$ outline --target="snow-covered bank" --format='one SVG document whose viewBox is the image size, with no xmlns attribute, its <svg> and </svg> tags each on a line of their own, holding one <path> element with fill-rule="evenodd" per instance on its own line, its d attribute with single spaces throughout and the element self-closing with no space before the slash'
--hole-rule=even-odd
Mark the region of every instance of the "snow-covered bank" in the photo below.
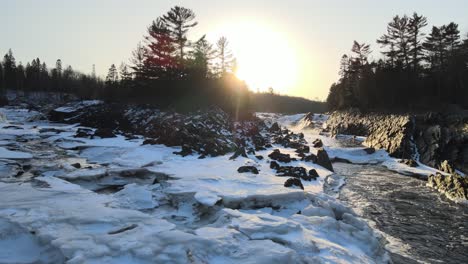
<svg viewBox="0 0 468 264">
<path fill-rule="evenodd" d="M 200 159 L 194 155 L 183 157 L 173 154 L 180 147 L 168 147 L 161 145 L 142 145 L 143 137 L 131 139 L 120 136 L 112 138 L 74 138 L 79 126 L 54 124 L 42 121 L 28 121 L 27 112 L 13 109 L 0 109 L 9 121 L 0 124 L 1 140 L 13 151 L 30 154 L 32 159 L 11 160 L 7 158 L 0 171 L 5 171 L 0 184 L 0 242 L 8 246 L 0 247 L 0 261 L 31 263 L 35 262 L 102 263 L 380 263 L 389 261 L 382 240 L 348 208 L 323 192 L 326 177 L 332 173 L 315 163 L 297 160 L 287 164 L 316 170 L 320 176 L 316 181 L 303 181 L 305 190 L 284 187 L 285 178 L 276 176 L 267 157 L 274 147 L 294 157 L 298 154 L 293 150 L 275 144 L 270 149 L 257 151 L 255 155 L 229 160 L 230 155 Z M 237 169 L 245 164 L 259 169 L 259 174 L 238 173 Z"/>
</svg>

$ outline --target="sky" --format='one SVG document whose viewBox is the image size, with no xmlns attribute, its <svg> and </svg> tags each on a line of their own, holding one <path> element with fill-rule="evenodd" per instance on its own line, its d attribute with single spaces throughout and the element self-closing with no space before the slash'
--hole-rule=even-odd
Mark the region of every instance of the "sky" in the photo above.
<svg viewBox="0 0 468 264">
<path fill-rule="evenodd" d="M 429 26 L 446 24 L 453 21 L 459 24 L 463 35 L 468 31 L 468 0 L 400 0 L 386 1 L 364 0 L 330 0 L 326 1 L 312 0 L 238 0 L 234 1 L 212 0 L 98 0 L 0 0 L 0 53 L 5 54 L 11 47 L 17 60 L 25 63 L 37 57 L 51 66 L 60 58 L 64 64 L 85 73 L 91 73 L 93 63 L 99 76 L 105 76 L 110 65 L 128 61 L 138 42 L 142 41 L 148 25 L 175 5 L 183 6 L 191 9 L 196 13 L 199 24 L 189 35 L 190 39 L 195 40 L 205 34 L 209 40 L 214 41 L 221 35 L 227 35 L 234 54 L 239 60 L 239 67 L 246 79 L 257 79 L 252 85 L 270 86 L 279 93 L 315 99 L 325 100 L 331 84 L 337 80 L 340 57 L 345 53 L 349 53 L 353 40 L 369 43 L 374 51 L 372 56 L 379 57 L 379 47 L 374 41 L 385 32 L 386 25 L 395 14 L 411 14 L 415 11 L 428 17 Z M 250 87 L 254 90 L 264 90 L 268 87 Z"/>
</svg>

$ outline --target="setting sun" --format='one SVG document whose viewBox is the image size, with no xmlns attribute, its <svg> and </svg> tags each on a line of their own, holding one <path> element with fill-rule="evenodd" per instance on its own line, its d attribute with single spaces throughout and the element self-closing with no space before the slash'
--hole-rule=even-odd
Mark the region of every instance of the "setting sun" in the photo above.
<svg viewBox="0 0 468 264">
<path fill-rule="evenodd" d="M 297 81 L 297 61 L 295 51 L 286 36 L 282 35 L 281 32 L 275 31 L 268 26 L 260 23 L 252 22 L 245 22 L 225 25 L 216 30 L 216 35 L 224 35 L 230 40 L 230 44 L 237 60 L 237 70 L 236 74 L 238 78 L 245 81 L 251 90 L 257 91 L 267 91 L 271 86 L 276 92 L 285 93 L 295 85 Z"/>
</svg>

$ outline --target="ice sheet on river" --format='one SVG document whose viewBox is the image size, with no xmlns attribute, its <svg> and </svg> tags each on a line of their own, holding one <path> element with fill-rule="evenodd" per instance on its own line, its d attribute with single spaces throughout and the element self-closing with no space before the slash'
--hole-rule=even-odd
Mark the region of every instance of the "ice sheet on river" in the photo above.
<svg viewBox="0 0 468 264">
<path fill-rule="evenodd" d="M 323 193 L 323 185 L 330 172 L 312 163 L 298 161 L 288 164 L 317 170 L 321 177 L 316 181 L 304 182 L 305 191 L 283 187 L 286 178 L 275 176 L 267 160 L 240 157 L 233 161 L 228 156 L 200 159 L 196 156 L 181 157 L 172 153 L 180 149 L 156 145 L 141 145 L 142 139 L 128 140 L 123 137 L 107 139 L 78 139 L 73 137 L 76 126 L 62 126 L 63 132 L 47 134 L 39 132 L 41 128 L 52 126 L 47 123 L 29 123 L 22 118 L 17 125 L 39 136 L 59 153 L 56 166 L 48 164 L 52 170 L 30 181 L 22 182 L 0 183 L 0 257 L 8 262 L 101 263 L 381 263 L 387 261 L 387 255 L 380 240 L 367 225 L 339 202 Z M 261 172 L 257 175 L 237 172 L 237 168 L 244 165 L 256 166 Z M 91 166 L 81 167 L 68 164 L 77 159 L 85 159 Z M 89 185 L 109 184 L 110 188 L 95 192 Z M 15 117 L 10 108 L 6 113 L 9 121 L 13 122 Z M 4 139 L 11 143 L 18 135 L 13 133 Z M 293 150 L 281 148 L 282 152 L 294 154 Z M 256 153 L 265 157 L 271 150 Z"/>
</svg>

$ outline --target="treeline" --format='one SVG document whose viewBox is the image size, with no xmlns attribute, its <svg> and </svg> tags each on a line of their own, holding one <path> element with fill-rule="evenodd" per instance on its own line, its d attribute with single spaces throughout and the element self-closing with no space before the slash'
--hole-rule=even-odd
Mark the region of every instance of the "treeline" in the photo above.
<svg viewBox="0 0 468 264">
<path fill-rule="evenodd" d="M 468 108 L 468 36 L 462 40 L 457 24 L 452 22 L 446 25 L 438 26 L 433 26 L 429 33 L 425 32 L 427 21 L 426 17 L 414 13 L 412 16 L 396 16 L 388 23 L 386 33 L 376 40 L 382 49 L 380 59 L 370 61 L 371 48 L 369 44 L 354 41 L 351 51 L 351 55 L 343 55 L 340 64 L 340 80 L 332 85 L 327 99 L 327 103 L 330 110 L 343 109 L 355 107 L 364 110 L 381 110 L 404 111 L 434 110 L 441 109 L 449 105 L 457 105 Z"/>
<path fill-rule="evenodd" d="M 249 93 L 246 85 L 234 76 L 236 62 L 229 48 L 229 42 L 225 37 L 221 37 L 215 44 L 209 43 L 204 35 L 193 41 L 188 39 L 189 31 L 197 26 L 196 17 L 192 10 L 183 7 L 175 6 L 162 16 L 153 21 L 148 27 L 146 35 L 133 52 L 130 63 L 122 63 L 118 68 L 115 64 L 111 65 L 105 80 L 101 80 L 95 76 L 94 69 L 92 75 L 86 75 L 75 71 L 69 66 L 63 70 L 61 61 L 57 60 L 55 67 L 50 69 L 37 58 L 23 67 L 22 63 L 17 64 L 11 50 L 5 55 L 0 67 L 0 89 L 19 89 L 27 91 L 53 91 L 67 93 L 73 93 L 83 98 L 94 98 L 127 103 L 147 103 L 166 108 L 174 108 L 178 110 L 187 111 L 202 107 L 217 105 L 230 112 L 240 115 L 249 110 Z"/>
<path fill-rule="evenodd" d="M 291 96 L 281 95 L 269 92 L 263 93 L 251 93 L 251 100 L 256 103 L 252 106 L 255 112 L 285 113 L 291 114 L 312 112 L 315 113 L 324 113 L 327 109 L 325 102 L 314 101 L 299 97 L 295 97 Z"/>
<path fill-rule="evenodd" d="M 92 75 L 87 75 L 74 70 L 70 65 L 63 69 L 61 60 L 59 58 L 56 62 L 55 67 L 49 69 L 47 65 L 38 58 L 34 59 L 23 66 L 22 62 L 17 63 L 15 58 L 11 49 L 5 54 L 0 64 L 0 92 L 4 92 L 6 89 L 21 90 L 27 92 L 45 91 L 65 93 L 72 93 L 83 98 L 97 98 L 104 90 L 104 82 Z"/>
</svg>

